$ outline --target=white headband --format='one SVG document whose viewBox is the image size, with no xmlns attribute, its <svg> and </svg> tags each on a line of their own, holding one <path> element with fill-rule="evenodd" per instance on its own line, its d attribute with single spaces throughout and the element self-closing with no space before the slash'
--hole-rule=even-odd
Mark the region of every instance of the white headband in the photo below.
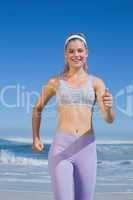
<svg viewBox="0 0 133 200">
<path fill-rule="evenodd" d="M 71 35 L 71 36 L 67 38 L 65 42 L 65 47 L 69 41 L 70 40 L 75 38 L 80 39 L 84 42 L 87 47 L 87 42 L 86 41 L 82 36 L 78 35 Z"/>
</svg>

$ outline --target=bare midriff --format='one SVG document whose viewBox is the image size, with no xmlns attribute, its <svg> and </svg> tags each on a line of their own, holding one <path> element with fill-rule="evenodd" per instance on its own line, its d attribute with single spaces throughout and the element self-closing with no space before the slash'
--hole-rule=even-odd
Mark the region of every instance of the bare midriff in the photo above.
<svg viewBox="0 0 133 200">
<path fill-rule="evenodd" d="M 91 108 L 90 108 L 86 105 L 77 106 L 75 105 L 59 105 L 57 109 L 58 113 L 58 125 L 57 130 L 63 132 L 71 133 L 76 134 L 81 134 L 79 135 L 86 134 L 91 134 L 95 132 L 93 132 L 92 121 L 92 112 Z"/>
</svg>

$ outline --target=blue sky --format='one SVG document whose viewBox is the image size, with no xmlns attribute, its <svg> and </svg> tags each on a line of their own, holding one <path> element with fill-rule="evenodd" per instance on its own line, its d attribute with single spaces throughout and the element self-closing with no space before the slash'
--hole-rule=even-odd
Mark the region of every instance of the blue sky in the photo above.
<svg viewBox="0 0 133 200">
<path fill-rule="evenodd" d="M 35 92 L 39 94 L 42 87 L 52 75 L 58 75 L 64 64 L 64 54 L 63 50 L 65 39 L 68 33 L 73 32 L 82 32 L 86 35 L 89 48 L 89 59 L 88 57 L 89 72 L 103 79 L 106 85 L 110 90 L 114 98 L 114 109 L 116 113 L 116 121 L 112 124 L 105 123 L 98 111 L 94 112 L 93 124 L 98 138 L 116 138 L 133 139 L 133 102 L 133 61 L 132 57 L 133 47 L 133 42 L 132 38 L 133 32 L 132 22 L 133 18 L 133 2 L 128 0 L 92 1 L 39 1 L 13 1 L 6 1 L 0 1 L 0 70 L 0 106 L 1 110 L 0 115 L 1 122 L 0 131 L 0 136 L 12 136 L 31 137 L 31 107 L 27 105 L 30 98 L 30 103 L 34 104 L 37 99 Z M 55 102 L 53 97 L 44 109 L 42 117 L 41 132 L 41 136 L 53 136 L 57 123 L 57 116 Z M 15 104 L 17 99 L 19 105 L 9 108 L 3 101 L 11 105 Z"/>
</svg>

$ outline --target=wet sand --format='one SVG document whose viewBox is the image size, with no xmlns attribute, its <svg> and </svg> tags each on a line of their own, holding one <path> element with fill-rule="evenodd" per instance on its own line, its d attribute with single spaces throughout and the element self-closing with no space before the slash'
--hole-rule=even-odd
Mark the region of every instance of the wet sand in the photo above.
<svg viewBox="0 0 133 200">
<path fill-rule="evenodd" d="M 17 191 L 0 191 L 0 199 L 3 200 L 3 199 L 8 200 L 54 200 L 52 193 L 42 192 L 35 192 L 19 191 L 21 192 Z M 113 200 L 111 199 L 116 200 L 133 200 L 133 193 L 127 192 L 122 193 L 122 192 L 119 193 L 115 192 L 109 193 L 111 192 L 107 192 L 103 193 L 95 193 L 95 195 L 94 200 Z"/>
</svg>

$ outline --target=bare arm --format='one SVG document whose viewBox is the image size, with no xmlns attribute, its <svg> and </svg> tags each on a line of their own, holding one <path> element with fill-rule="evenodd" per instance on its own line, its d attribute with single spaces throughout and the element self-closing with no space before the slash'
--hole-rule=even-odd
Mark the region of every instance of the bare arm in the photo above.
<svg viewBox="0 0 133 200">
<path fill-rule="evenodd" d="M 99 77 L 94 77 L 94 85 L 97 99 L 98 105 L 99 103 L 99 107 L 104 119 L 109 123 L 112 123 L 113 122 L 115 117 L 115 113 L 113 111 L 113 98 L 112 96 L 107 89 L 102 79 L 97 78 Z"/>
<path fill-rule="evenodd" d="M 40 137 L 39 133 L 41 120 L 41 113 L 44 107 L 52 96 L 54 96 L 56 92 L 56 90 L 58 78 L 59 77 L 56 76 L 52 77 L 52 78 L 48 80 L 47 84 L 44 86 L 40 95 L 40 97 L 35 105 L 33 109 L 32 116 L 32 132 L 33 142 L 32 149 L 35 151 L 40 151 L 44 148 L 43 147 L 40 141 Z"/>
</svg>

